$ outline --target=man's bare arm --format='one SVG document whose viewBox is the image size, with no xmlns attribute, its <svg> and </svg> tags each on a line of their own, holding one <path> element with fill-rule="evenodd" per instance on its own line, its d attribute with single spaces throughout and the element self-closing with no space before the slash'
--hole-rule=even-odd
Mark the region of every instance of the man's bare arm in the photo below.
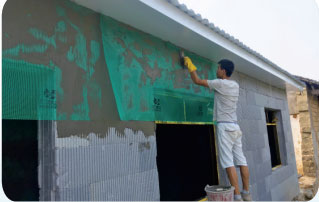
<svg viewBox="0 0 319 202">
<path fill-rule="evenodd" d="M 194 71 L 190 73 L 192 81 L 196 84 L 199 85 L 206 87 L 209 87 L 207 81 L 208 80 L 203 80 L 199 78 L 196 72 L 197 71 Z"/>
</svg>

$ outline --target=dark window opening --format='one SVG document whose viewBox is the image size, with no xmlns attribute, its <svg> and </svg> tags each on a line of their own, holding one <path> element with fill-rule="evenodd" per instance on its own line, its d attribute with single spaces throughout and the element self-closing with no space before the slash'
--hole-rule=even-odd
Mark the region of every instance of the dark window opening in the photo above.
<svg viewBox="0 0 319 202">
<path fill-rule="evenodd" d="M 270 149 L 271 159 L 272 168 L 274 168 L 280 165 L 281 165 L 281 161 L 279 144 L 278 133 L 277 129 L 278 119 L 276 115 L 277 111 L 272 110 L 268 109 L 265 109 L 266 120 L 268 136 L 268 140 Z"/>
<path fill-rule="evenodd" d="M 197 200 L 206 196 L 204 188 L 207 184 L 212 185 L 218 185 L 218 179 L 214 133 L 213 125 L 188 125 L 166 124 L 157 124 L 156 131 L 157 153 L 157 163 L 159 178 L 160 196 L 160 200 L 165 201 L 182 201 Z"/>
<path fill-rule="evenodd" d="M 13 201 L 35 201 L 39 200 L 38 171 L 38 152 L 37 129 L 37 120 L 2 120 L 2 183 L 4 192 L 9 199 Z"/>
</svg>

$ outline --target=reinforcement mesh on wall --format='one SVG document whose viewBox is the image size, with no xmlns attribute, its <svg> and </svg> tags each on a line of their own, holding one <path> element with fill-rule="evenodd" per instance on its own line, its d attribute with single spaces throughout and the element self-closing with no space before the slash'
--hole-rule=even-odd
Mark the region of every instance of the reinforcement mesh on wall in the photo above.
<svg viewBox="0 0 319 202">
<path fill-rule="evenodd" d="M 213 99 L 213 92 L 205 88 L 194 85 L 187 70 L 182 68 L 179 63 L 179 54 L 180 48 L 168 42 L 163 41 L 153 36 L 139 31 L 105 16 L 101 16 L 100 23 L 102 34 L 103 47 L 108 70 L 118 109 L 121 120 L 163 121 L 188 122 L 201 122 L 212 123 Z M 217 64 L 189 52 L 184 53 L 191 58 L 198 69 L 199 77 L 212 79 L 216 78 L 216 74 Z"/>
<path fill-rule="evenodd" d="M 109 77 L 101 74 L 101 78 L 110 79 L 115 97 L 117 107 L 121 120 L 160 121 L 195 122 L 212 123 L 213 93 L 206 88 L 194 85 L 187 70 L 182 68 L 179 63 L 179 54 L 180 48 L 170 43 L 123 24 L 109 17 L 101 15 L 100 24 L 104 54 Z M 3 88 L 3 119 L 45 120 L 90 120 L 88 100 L 88 96 L 96 97 L 99 108 L 105 103 L 101 102 L 100 86 L 88 88 L 89 83 L 83 84 L 83 102 L 71 105 L 73 109 L 57 108 L 57 103 L 64 106 L 63 102 L 73 103 L 72 93 L 64 93 L 68 87 L 61 85 L 62 74 L 66 80 L 70 72 L 62 66 L 58 67 L 51 60 L 49 66 L 29 63 L 27 57 L 22 60 L 12 59 L 17 57 L 20 49 L 24 51 L 26 46 L 22 44 L 4 51 L 7 55 L 2 59 Z M 99 55 L 99 42 L 90 40 L 91 58 L 87 65 L 84 61 L 88 61 L 83 57 L 87 56 L 86 42 L 85 37 L 78 27 L 69 21 L 59 21 L 59 25 L 69 26 L 76 28 L 77 34 L 75 35 L 76 41 L 74 52 L 71 46 L 68 52 L 63 54 L 67 56 L 68 61 L 75 62 L 78 67 L 85 70 L 87 80 L 92 80 L 93 68 L 106 68 L 102 66 L 94 66 Z M 217 64 L 187 51 L 184 53 L 191 58 L 198 69 L 197 73 L 203 78 L 215 79 L 216 75 Z M 30 58 L 34 50 L 28 49 Z M 41 38 L 48 38 L 42 34 Z M 88 92 L 93 89 L 97 92 Z M 57 54 L 61 57 L 61 51 Z M 63 95 L 67 95 L 63 101 Z"/>
<path fill-rule="evenodd" d="M 2 101 L 2 115 L 3 119 L 13 119 L 36 120 L 56 120 L 56 93 L 54 89 L 56 89 L 55 80 L 55 70 L 43 65 L 37 65 L 25 62 L 26 61 L 20 61 L 8 59 L 3 59 L 2 62 Z"/>
</svg>

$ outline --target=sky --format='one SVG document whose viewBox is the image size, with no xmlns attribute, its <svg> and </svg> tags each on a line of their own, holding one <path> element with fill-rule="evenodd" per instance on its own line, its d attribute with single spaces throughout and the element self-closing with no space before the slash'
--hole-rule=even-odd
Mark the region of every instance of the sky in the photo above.
<svg viewBox="0 0 319 202">
<path fill-rule="evenodd" d="M 319 81 L 319 0 L 239 0 L 179 0 L 180 3 L 184 3 L 189 9 L 193 9 L 195 13 L 201 14 L 203 18 L 207 18 L 212 23 L 222 29 L 279 66 L 294 75 L 297 75 Z"/>
</svg>

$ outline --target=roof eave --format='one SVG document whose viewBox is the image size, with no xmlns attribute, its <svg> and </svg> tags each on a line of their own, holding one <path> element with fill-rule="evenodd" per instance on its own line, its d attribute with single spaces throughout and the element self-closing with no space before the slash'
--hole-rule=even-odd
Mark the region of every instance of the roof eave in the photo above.
<svg viewBox="0 0 319 202">
<path fill-rule="evenodd" d="M 269 61 L 240 42 L 213 25 L 206 20 L 200 20 L 199 16 L 191 12 L 185 12 L 171 3 L 175 3 L 179 1 L 153 0 L 118 0 L 114 1 L 96 0 L 72 0 L 77 3 L 129 25 L 166 41 L 169 41 L 174 44 L 216 62 L 223 58 L 228 58 L 234 61 L 237 71 L 253 77 L 264 82 L 279 88 L 285 89 L 287 83 L 292 85 L 301 90 L 303 89 L 303 84 L 287 72 L 273 64 Z"/>
</svg>

